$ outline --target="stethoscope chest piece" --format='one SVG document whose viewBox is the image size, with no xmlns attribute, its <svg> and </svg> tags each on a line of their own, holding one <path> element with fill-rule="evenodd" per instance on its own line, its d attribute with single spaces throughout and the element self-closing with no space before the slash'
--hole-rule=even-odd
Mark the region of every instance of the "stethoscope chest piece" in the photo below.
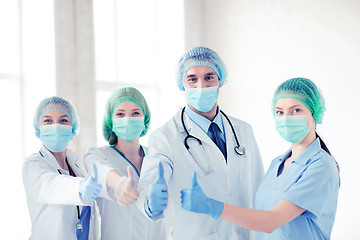
<svg viewBox="0 0 360 240">
<path fill-rule="evenodd" d="M 240 155 L 244 155 L 245 153 L 245 147 L 235 146 L 234 149 L 236 153 Z"/>
</svg>

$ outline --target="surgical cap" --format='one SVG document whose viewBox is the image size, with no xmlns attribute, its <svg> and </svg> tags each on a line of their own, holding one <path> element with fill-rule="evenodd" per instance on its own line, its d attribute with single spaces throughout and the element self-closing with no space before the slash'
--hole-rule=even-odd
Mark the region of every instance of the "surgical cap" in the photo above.
<svg viewBox="0 0 360 240">
<path fill-rule="evenodd" d="M 43 116 L 50 112 L 57 111 L 59 111 L 67 115 L 69 118 L 73 129 L 72 130 L 74 136 L 78 134 L 80 126 L 79 119 L 74 105 L 69 101 L 60 97 L 54 96 L 52 97 L 46 98 L 40 102 L 40 103 L 37 108 L 34 118 L 33 125 L 35 129 L 35 133 L 38 138 L 39 136 L 39 127 L 41 120 Z"/>
<path fill-rule="evenodd" d="M 136 88 L 130 87 L 124 87 L 126 88 L 121 88 L 116 91 L 111 95 L 106 104 L 106 107 L 104 115 L 103 128 L 103 135 L 106 141 L 108 141 L 111 146 L 117 143 L 117 138 L 116 133 L 112 131 L 113 127 L 113 122 L 112 120 L 113 114 L 117 107 L 120 103 L 126 101 L 130 101 L 134 102 L 138 106 L 139 106 L 144 116 L 144 121 L 145 129 L 141 132 L 140 137 L 144 136 L 147 132 L 149 128 L 151 115 L 146 101 L 142 94 Z"/>
<path fill-rule="evenodd" d="M 272 111 L 275 115 L 275 105 L 278 100 L 282 98 L 292 98 L 297 100 L 304 104 L 304 106 L 308 108 L 311 112 L 314 118 L 316 124 L 321 124 L 326 108 L 324 99 L 320 91 L 317 87 L 311 80 L 304 78 L 292 78 L 282 83 L 275 91 L 272 103 Z"/>
<path fill-rule="evenodd" d="M 209 67 L 213 69 L 217 75 L 219 79 L 219 87 L 225 84 L 227 77 L 227 73 L 226 68 L 222 60 L 217 53 L 212 50 L 208 48 L 199 46 L 200 47 L 195 47 L 190 49 L 183 54 L 178 63 L 176 74 L 177 82 L 178 86 L 180 90 L 184 90 L 184 86 L 183 84 L 185 79 L 185 75 L 188 70 L 192 67 L 197 66 L 204 66 Z"/>
</svg>

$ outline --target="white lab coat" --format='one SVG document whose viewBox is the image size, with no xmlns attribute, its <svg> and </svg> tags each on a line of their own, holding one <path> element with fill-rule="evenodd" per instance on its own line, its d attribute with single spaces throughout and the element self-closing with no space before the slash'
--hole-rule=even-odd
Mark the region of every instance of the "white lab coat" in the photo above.
<svg viewBox="0 0 360 240">
<path fill-rule="evenodd" d="M 244 122 L 234 118 L 230 118 L 241 146 L 246 147 L 246 156 L 239 156 L 234 150 L 236 144 L 232 130 L 227 120 L 222 116 L 225 132 L 227 152 L 227 165 L 224 157 L 219 149 L 202 129 L 198 126 L 184 113 L 184 119 L 185 125 L 190 134 L 202 140 L 202 146 L 194 140 L 189 140 L 192 155 L 200 158 L 203 163 L 210 162 L 213 170 L 211 173 L 206 174 L 194 160 L 184 145 L 186 134 L 181 122 L 181 109 L 171 120 L 162 127 L 154 131 L 149 137 L 149 152 L 144 161 L 138 189 L 140 193 L 137 206 L 145 213 L 144 206 L 146 196 L 151 185 L 156 180 L 158 162 L 162 162 L 164 169 L 164 174 L 173 203 L 174 211 L 174 220 L 173 233 L 174 240 L 193 239 L 211 240 L 215 239 L 228 240 L 239 239 L 244 240 L 253 239 L 254 233 L 221 219 L 215 220 L 204 214 L 193 213 L 182 209 L 181 204 L 180 191 L 185 188 L 191 188 L 193 171 L 197 171 L 198 182 L 207 196 L 232 205 L 249 208 L 253 208 L 255 195 L 264 173 L 261 157 L 258 148 L 251 126 Z"/>
<path fill-rule="evenodd" d="M 102 190 L 97 200 L 101 218 L 101 239 L 110 240 L 116 240 L 120 239 L 125 240 L 162 240 L 167 239 L 168 234 L 167 229 L 163 221 L 154 222 L 145 217 L 134 204 L 127 206 L 122 206 L 117 203 L 115 197 L 113 190 L 107 187 L 106 182 L 106 176 L 110 170 L 115 170 L 119 172 L 121 176 L 128 176 L 127 167 L 130 166 L 135 167 L 114 149 L 110 146 L 104 146 L 106 147 L 90 148 L 84 156 L 84 164 L 88 170 L 94 161 L 98 169 L 98 176 L 99 182 L 102 186 Z M 137 186 L 139 177 L 135 172 L 135 189 Z M 145 153 L 147 152 L 147 148 L 143 147 Z"/>
<path fill-rule="evenodd" d="M 78 162 L 79 156 L 67 149 L 67 161 L 77 177 L 69 176 L 69 172 L 62 169 L 52 154 L 43 146 L 39 152 L 31 155 L 25 159 L 22 172 L 23 178 L 23 182 L 27 197 L 28 208 L 32 224 L 31 239 L 38 240 L 45 240 L 49 239 L 62 240 L 76 239 L 76 224 L 78 220 L 77 208 L 76 205 L 83 206 L 92 206 L 91 213 L 89 239 L 99 239 L 99 225 L 94 204 L 86 202 L 79 197 L 79 184 L 84 175 L 81 170 Z M 61 175 L 58 171 L 61 171 Z"/>
</svg>

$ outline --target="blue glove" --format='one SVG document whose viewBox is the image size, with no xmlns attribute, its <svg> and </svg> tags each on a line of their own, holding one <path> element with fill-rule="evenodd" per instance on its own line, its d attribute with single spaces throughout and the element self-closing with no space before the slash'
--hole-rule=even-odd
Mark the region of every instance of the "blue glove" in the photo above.
<svg viewBox="0 0 360 240">
<path fill-rule="evenodd" d="M 81 181 L 80 182 L 79 192 L 81 197 L 85 200 L 89 202 L 91 202 L 95 200 L 98 196 L 99 195 L 102 188 L 103 187 L 99 184 L 98 183 L 98 173 L 96 165 L 93 163 L 91 166 L 91 175 Z"/>
<path fill-rule="evenodd" d="M 192 182 L 192 189 L 185 189 L 181 190 L 181 200 L 182 208 L 189 211 L 197 213 L 202 213 L 207 214 L 216 220 L 220 216 L 222 212 L 224 207 L 223 203 L 213 199 L 209 198 L 205 195 L 197 181 L 197 177 L 196 172 L 194 172 Z"/>
<path fill-rule="evenodd" d="M 164 176 L 164 169 L 162 163 L 158 163 L 158 175 L 157 179 L 150 189 L 147 200 L 148 207 L 151 215 L 156 215 L 160 214 L 164 211 L 167 206 L 168 194 L 167 187 L 168 189 Z"/>
</svg>

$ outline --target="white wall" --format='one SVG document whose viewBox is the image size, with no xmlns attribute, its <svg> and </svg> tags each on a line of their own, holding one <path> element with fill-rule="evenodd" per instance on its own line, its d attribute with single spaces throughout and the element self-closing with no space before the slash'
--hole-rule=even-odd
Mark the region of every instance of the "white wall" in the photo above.
<svg viewBox="0 0 360 240">
<path fill-rule="evenodd" d="M 312 79 L 322 90 L 327 106 L 323 124 L 318 126 L 319 132 L 340 165 L 342 185 L 340 189 L 338 209 L 332 239 L 359 239 L 360 235 L 358 231 L 360 207 L 357 200 L 360 195 L 358 175 L 360 165 L 358 156 L 360 127 L 360 115 L 357 108 L 360 103 L 359 85 L 360 69 L 360 2 L 355 0 L 299 0 L 295 1 L 277 0 L 209 0 L 197 1 L 187 0 L 185 6 L 186 18 L 186 40 L 187 48 L 199 45 L 204 45 L 214 49 L 222 56 L 228 68 L 229 74 L 228 83 L 221 89 L 220 106 L 230 114 L 251 123 L 255 132 L 262 155 L 265 168 L 269 166 L 271 160 L 289 147 L 278 135 L 274 129 L 274 123 L 270 108 L 273 91 L 281 82 L 290 78 L 300 76 Z"/>
<path fill-rule="evenodd" d="M 272 158 L 284 151 L 288 146 L 275 132 L 270 106 L 273 91 L 279 83 L 291 77 L 302 76 L 312 79 L 322 90 L 327 102 L 324 124 L 317 127 L 339 163 L 341 168 L 342 185 L 340 190 L 339 205 L 332 240 L 351 240 L 360 238 L 357 228 L 359 224 L 358 216 L 360 212 L 358 179 L 359 163 L 357 154 L 360 144 L 359 112 L 356 108 L 360 102 L 358 80 L 360 73 L 358 56 L 360 56 L 360 2 L 355 0 L 304 0 L 300 1 L 272 0 L 185 0 L 185 44 L 187 48 L 197 45 L 206 45 L 217 51 L 223 58 L 229 70 L 229 81 L 221 90 L 220 105 L 228 113 L 252 124 L 263 156 L 264 165 L 267 168 Z M 23 1 L 24 6 L 22 24 L 23 29 L 22 70 L 24 77 L 23 101 L 19 101 L 19 93 L 13 98 L 12 107 L 3 108 L 10 117 L 3 118 L 2 146 L 6 149 L 4 158 L 9 165 L 4 169 L 16 169 L 13 174 L 14 184 L 5 187 L 5 192 L 16 192 L 15 197 L 1 199 L 2 213 L 7 220 L 6 229 L 2 229 L 2 236 L 12 236 L 17 239 L 23 239 L 29 236 L 30 222 L 26 208 L 26 200 L 21 181 L 21 165 L 23 158 L 19 155 L 27 155 L 39 147 L 40 142 L 34 138 L 31 121 L 25 121 L 23 134 L 17 127 L 22 124 L 18 118 L 32 119 L 35 106 L 41 99 L 55 93 L 54 45 L 52 21 L 43 20 L 53 18 L 54 3 L 41 0 Z M 159 90 L 160 99 L 157 106 L 166 111 L 158 111 L 158 123 L 165 123 L 176 108 L 184 104 L 183 93 L 176 89 L 174 77 L 174 69 L 163 69 L 160 61 L 158 70 L 162 75 L 159 84 L 164 88 Z M 173 59 L 174 55 L 181 55 L 182 41 L 177 41 L 182 35 L 183 28 L 176 25 L 177 34 L 165 34 L 157 40 L 160 59 Z M 172 11 L 159 10 L 157 19 L 161 23 L 157 31 L 171 29 L 172 23 L 169 19 L 174 18 Z M 3 184 L 10 179 L 10 172 L 1 177 Z M 18 140 L 22 138 L 25 145 L 17 149 Z M 167 0 L 157 0 L 158 4 L 163 6 L 167 5 Z M 13 110 L 23 103 L 22 113 Z M 15 231 L 19 224 L 25 227 L 24 231 Z M 36 8 L 44 12 L 44 6 L 46 15 L 40 14 L 36 15 Z M 15 93 L 12 89 L 5 88 L 2 92 Z M 176 4 L 179 11 L 183 11 L 178 0 Z M 2 106 L 6 105 L 6 94 L 2 94 L 4 100 Z M 74 84 L 78 89 L 83 86 Z M 155 130 L 156 123 L 151 130 Z"/>
</svg>

